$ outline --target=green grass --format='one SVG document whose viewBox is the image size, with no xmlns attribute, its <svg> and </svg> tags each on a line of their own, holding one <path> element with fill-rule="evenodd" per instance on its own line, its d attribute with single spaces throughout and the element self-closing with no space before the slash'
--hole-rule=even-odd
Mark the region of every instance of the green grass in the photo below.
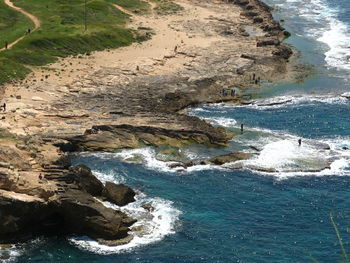
<svg viewBox="0 0 350 263">
<path fill-rule="evenodd" d="M 28 28 L 32 28 L 34 25 L 32 21 L 21 13 L 16 11 L 9 7 L 1 0 L 0 3 L 0 48 L 3 48 L 5 41 L 10 43 L 23 36 L 25 32 Z"/>
<path fill-rule="evenodd" d="M 0 52 L 0 84 L 24 78 L 30 71 L 27 66 L 41 66 L 55 61 L 59 57 L 88 53 L 92 51 L 119 47 L 129 45 L 133 42 L 144 40 L 131 30 L 124 27 L 129 20 L 129 16 L 114 7 L 112 3 L 117 2 L 122 0 L 87 0 L 87 31 L 84 27 L 84 0 L 13 0 L 14 4 L 24 9 L 37 17 L 41 20 L 41 27 L 36 31 L 28 35 L 21 41 L 11 49 Z M 125 4 L 129 3 L 135 10 L 142 5 L 139 0 L 124 0 Z M 12 25 L 14 31 L 24 32 L 23 27 L 18 24 L 8 23 L 8 27 Z M 2 9 L 2 13 L 5 13 L 4 17 L 13 15 L 12 10 L 6 9 Z M 9 38 L 11 34 L 7 33 L 4 37 Z M 28 28 L 27 24 L 24 28 Z M 15 33 L 13 38 L 16 38 Z"/>
</svg>

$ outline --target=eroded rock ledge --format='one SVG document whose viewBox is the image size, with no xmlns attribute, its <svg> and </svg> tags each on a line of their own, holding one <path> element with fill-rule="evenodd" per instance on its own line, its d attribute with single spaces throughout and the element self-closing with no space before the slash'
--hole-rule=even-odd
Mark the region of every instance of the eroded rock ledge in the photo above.
<svg viewBox="0 0 350 263">
<path fill-rule="evenodd" d="M 86 235 L 108 244 L 116 244 L 130 241 L 129 228 L 135 221 L 124 213 L 105 207 L 101 201 L 106 199 L 122 206 L 133 200 L 133 191 L 125 186 L 117 186 L 109 183 L 104 186 L 93 176 L 88 168 L 82 166 L 72 167 L 61 151 L 111 151 L 123 148 L 134 148 L 143 145 L 167 145 L 179 147 L 183 144 L 194 143 L 224 146 L 233 136 L 221 128 L 214 128 L 208 123 L 197 118 L 180 114 L 180 110 L 192 105 L 211 102 L 233 101 L 239 103 L 249 100 L 250 94 L 245 93 L 245 88 L 257 86 L 263 81 L 273 81 L 286 77 L 288 60 L 292 54 L 292 50 L 281 42 L 288 34 L 272 17 L 270 8 L 258 0 L 238 0 L 218 2 L 211 0 L 183 2 L 187 11 L 194 7 L 209 11 L 210 15 L 201 19 L 187 20 L 169 20 L 169 28 L 200 39 L 213 38 L 211 44 L 200 47 L 192 46 L 181 46 L 171 55 L 148 60 L 141 66 L 124 62 L 121 67 L 107 67 L 91 73 L 65 86 L 53 85 L 44 82 L 33 85 L 33 91 L 54 99 L 45 100 L 37 96 L 30 107 L 20 102 L 9 103 L 10 110 L 6 115 L 6 128 L 20 136 L 14 136 L 3 131 L 0 140 L 0 240 L 27 238 L 40 234 L 69 234 Z M 212 162 L 225 162 L 229 156 L 225 156 Z"/>
</svg>

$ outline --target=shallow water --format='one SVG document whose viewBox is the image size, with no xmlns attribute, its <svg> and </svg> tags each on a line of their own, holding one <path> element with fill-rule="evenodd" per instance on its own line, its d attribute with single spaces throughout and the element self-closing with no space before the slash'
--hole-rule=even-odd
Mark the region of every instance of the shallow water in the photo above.
<svg viewBox="0 0 350 263">
<path fill-rule="evenodd" d="M 320 262 L 337 262 L 341 257 L 340 247 L 330 220 L 330 212 L 334 215 L 346 248 L 350 249 L 350 149 L 350 101 L 340 95 L 345 92 L 350 92 L 349 77 L 350 64 L 346 57 L 350 54 L 349 26 L 350 22 L 350 3 L 345 0 L 267 0 L 268 3 L 276 7 L 275 17 L 285 19 L 284 25 L 294 36 L 287 40 L 301 52 L 301 61 L 312 66 L 313 74 L 302 83 L 291 83 L 266 85 L 259 90 L 261 99 L 253 105 L 238 107 L 220 104 L 202 106 L 189 110 L 190 114 L 201 117 L 214 124 L 238 132 L 242 122 L 245 126 L 244 135 L 238 135 L 227 149 L 210 149 L 199 146 L 191 146 L 175 153 L 177 160 L 206 158 L 232 151 L 254 152 L 250 146 L 260 149 L 252 161 L 239 163 L 244 169 L 227 169 L 206 165 L 192 167 L 185 172 L 179 172 L 168 167 L 166 162 L 162 162 L 164 149 L 147 148 L 139 150 L 127 150 L 113 154 L 82 154 L 74 157 L 74 162 L 89 165 L 100 179 L 126 183 L 139 191 L 137 204 L 150 203 L 156 206 L 155 217 L 151 219 L 142 218 L 143 211 L 132 205 L 126 207 L 127 212 L 142 219 L 150 232 L 142 239 L 137 239 L 123 248 L 111 248 L 101 247 L 83 237 L 70 237 L 66 239 L 41 239 L 6 250 L 21 255 L 11 255 L 18 262 L 181 262 L 313 262 L 313 257 Z M 260 172 L 254 168 L 278 168 L 274 173 Z M 287 101 L 283 105 L 266 106 L 275 101 Z M 317 172 L 309 171 L 324 168 L 324 163 L 330 167 Z M 323 143 L 330 145 L 330 150 L 323 150 Z M 298 138 L 302 138 L 302 146 L 297 145 Z"/>
</svg>

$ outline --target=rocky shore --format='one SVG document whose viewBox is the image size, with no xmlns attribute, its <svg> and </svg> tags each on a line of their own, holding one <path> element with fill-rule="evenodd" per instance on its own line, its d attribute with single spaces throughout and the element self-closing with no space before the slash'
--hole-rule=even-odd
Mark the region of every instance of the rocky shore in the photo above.
<svg viewBox="0 0 350 263">
<path fill-rule="evenodd" d="M 286 78 L 288 61 L 293 52 L 282 40 L 290 34 L 272 17 L 270 8 L 259 0 L 199 1 L 180 0 L 176 2 L 185 9 L 176 15 L 161 16 L 153 14 L 148 17 L 135 16 L 131 26 L 138 28 L 145 28 L 154 35 L 152 39 L 142 44 L 142 53 L 135 47 L 124 48 L 119 51 L 93 54 L 91 58 L 73 59 L 68 63 L 91 65 L 104 56 L 110 57 L 98 67 L 77 68 L 76 73 L 65 68 L 62 74 L 52 74 L 60 65 L 51 65 L 51 69 L 38 69 L 33 76 L 20 83 L 5 86 L 4 99 L 8 106 L 7 112 L 2 114 L 0 146 L 0 241 L 7 241 L 30 238 L 39 234 L 67 234 L 86 235 L 103 243 L 116 245 L 131 241 L 130 227 L 135 221 L 124 213 L 105 207 L 101 201 L 107 200 L 121 206 L 133 201 L 134 191 L 126 186 L 109 183 L 105 185 L 98 181 L 87 167 L 82 166 L 72 167 L 64 152 L 83 151 L 113 151 L 124 148 L 135 148 L 145 145 L 180 147 L 185 144 L 196 143 L 212 146 L 224 146 L 235 136 L 222 128 L 215 128 L 208 123 L 198 118 L 181 114 L 181 110 L 193 105 L 211 102 L 232 101 L 238 103 L 249 101 L 252 95 L 245 91 L 247 87 L 259 86 L 262 81 L 270 82 Z M 223 156 L 213 159 L 211 163 L 224 163 L 227 158 L 249 158 L 239 154 L 234 156 Z M 174 40 L 169 43 L 162 42 L 162 36 L 175 36 Z"/>
</svg>

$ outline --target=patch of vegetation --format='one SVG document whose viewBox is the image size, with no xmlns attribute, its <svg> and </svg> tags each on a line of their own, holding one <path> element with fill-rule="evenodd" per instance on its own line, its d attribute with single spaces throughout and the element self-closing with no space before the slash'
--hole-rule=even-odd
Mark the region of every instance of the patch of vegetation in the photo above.
<svg viewBox="0 0 350 263">
<path fill-rule="evenodd" d="M 173 14 L 182 10 L 183 10 L 183 7 L 175 3 L 170 0 L 150 0 L 153 2 L 157 4 L 157 6 L 155 9 L 155 10 L 158 14 L 163 15 Z"/>
<path fill-rule="evenodd" d="M 122 12 L 112 4 L 120 0 L 86 0 L 86 10 L 85 7 L 85 0 L 54 0 L 50 1 L 44 0 L 12 0 L 15 5 L 24 9 L 37 17 L 41 20 L 41 27 L 36 31 L 28 35 L 11 49 L 0 52 L 0 84 L 24 78 L 30 71 L 27 66 L 41 66 L 56 61 L 58 57 L 64 57 L 72 55 L 87 54 L 93 51 L 119 47 L 129 45 L 133 42 L 138 41 L 142 41 L 146 37 L 138 35 L 135 31 L 125 28 L 125 24 L 129 21 L 129 15 Z M 139 0 L 125 0 L 125 2 L 134 3 L 133 8 L 137 9 L 141 5 Z M 13 23 L 15 30 L 23 31 L 23 27 Z M 6 9 L 6 13 L 12 14 L 12 10 Z"/>
<path fill-rule="evenodd" d="M 8 6 L 2 1 L 0 1 L 0 48 L 4 48 L 6 40 L 9 44 L 24 35 L 26 30 L 34 26 L 33 22 L 28 18 L 21 13 L 13 9 Z"/>
<path fill-rule="evenodd" d="M 0 129 L 0 139 L 14 139 L 15 137 L 14 135 L 10 133 L 7 129 Z"/>
</svg>

